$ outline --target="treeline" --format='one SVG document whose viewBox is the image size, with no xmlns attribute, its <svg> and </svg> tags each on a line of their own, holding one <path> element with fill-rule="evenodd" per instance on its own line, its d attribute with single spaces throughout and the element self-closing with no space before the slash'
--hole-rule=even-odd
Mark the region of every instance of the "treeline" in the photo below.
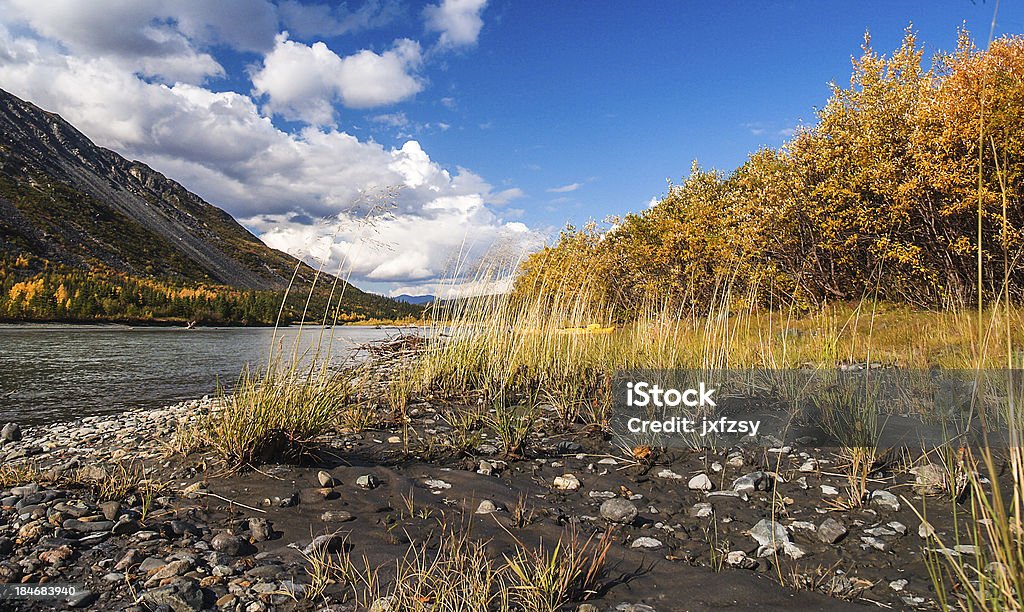
<svg viewBox="0 0 1024 612">
<path fill-rule="evenodd" d="M 987 299 L 1000 294 L 1007 279 L 1012 299 L 1021 300 L 1024 274 L 1021 264 L 1024 174 L 1024 37 L 1002 37 L 981 51 L 963 31 L 956 52 L 936 55 L 926 69 L 914 34 L 909 28 L 902 45 L 890 58 L 874 52 L 866 35 L 862 55 L 854 61 L 849 87 L 835 86 L 815 125 L 801 128 L 780 150 L 760 149 L 731 174 L 702 170 L 695 163 L 689 177 L 648 210 L 610 221 L 610 227 L 565 228 L 557 243 L 528 258 L 514 287 L 519 296 L 585 296 L 628 312 L 653 302 L 702 309 L 724 300 L 759 305 L 810 307 L 834 300 L 858 299 L 866 296 L 929 307 L 972 303 L 978 296 L 980 223 L 980 290 Z"/>
<path fill-rule="evenodd" d="M 274 325 L 281 309 L 284 292 L 243 290 L 219 285 L 184 285 L 101 270 L 87 271 L 21 257 L 15 259 L 0 259 L 0 321 L 63 321 L 70 322 L 115 321 L 146 323 L 196 322 L 209 325 Z M 330 287 L 317 288 L 307 309 L 308 288 L 296 287 L 288 296 L 281 318 L 282 325 L 300 320 L 305 311 L 307 321 L 322 321 L 326 312 L 329 321 L 348 323 L 376 320 L 402 320 L 416 318 L 419 310 L 376 296 L 360 295 L 364 304 L 339 304 L 338 294 L 331 300 Z"/>
</svg>

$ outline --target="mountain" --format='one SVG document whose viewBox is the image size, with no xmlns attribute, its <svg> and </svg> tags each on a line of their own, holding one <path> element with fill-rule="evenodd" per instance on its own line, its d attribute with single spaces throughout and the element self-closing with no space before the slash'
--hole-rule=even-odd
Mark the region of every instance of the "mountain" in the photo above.
<svg viewBox="0 0 1024 612">
<path fill-rule="evenodd" d="M 45 309 L 50 292 L 45 283 L 33 289 L 29 284 L 42 274 L 62 282 L 62 277 L 109 279 L 111 297 L 102 299 L 117 301 L 125 291 L 144 288 L 196 302 L 231 299 L 258 294 L 269 303 L 268 293 L 281 294 L 290 283 L 296 290 L 313 286 L 314 270 L 289 255 L 266 246 L 229 215 L 143 163 L 128 160 L 110 150 L 98 146 L 64 119 L 0 89 L 0 224 L 1 300 L 20 295 L 25 305 L 7 305 L 7 312 L 0 311 L 0 318 L 19 319 L 18 313 Z M 404 316 L 410 309 L 405 305 L 345 285 L 345 313 L 351 320 L 381 316 Z M 60 283 L 64 291 L 53 299 L 70 312 L 84 288 L 64 299 L 68 283 Z M 108 304 L 107 313 L 117 320 L 118 304 Z M 199 298 L 183 289 L 204 287 Z M 45 299 L 38 306 L 29 303 L 41 293 Z M 145 314 L 147 304 L 135 303 L 136 310 Z M 223 315 L 230 319 L 230 308 L 219 305 Z M 320 285 L 328 286 L 336 280 L 320 278 Z"/>
<path fill-rule="evenodd" d="M 433 295 L 417 295 L 401 294 L 392 298 L 397 301 L 415 305 L 426 305 L 434 302 L 437 298 Z"/>
</svg>

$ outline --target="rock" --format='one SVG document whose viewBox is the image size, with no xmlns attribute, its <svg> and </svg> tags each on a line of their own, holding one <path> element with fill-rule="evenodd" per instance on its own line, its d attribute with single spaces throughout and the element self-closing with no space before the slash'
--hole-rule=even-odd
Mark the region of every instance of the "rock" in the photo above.
<svg viewBox="0 0 1024 612">
<path fill-rule="evenodd" d="M 121 505 L 119 501 L 107 501 L 99 504 L 99 509 L 107 521 L 114 521 L 119 517 Z"/>
<path fill-rule="evenodd" d="M 630 524 L 636 519 L 638 512 L 637 508 L 631 501 L 621 498 L 609 499 L 602 503 L 599 510 L 601 517 L 616 523 Z"/>
<path fill-rule="evenodd" d="M 66 603 L 69 608 L 84 608 L 91 605 L 98 597 L 98 595 L 87 589 L 78 590 L 67 598 Z"/>
<path fill-rule="evenodd" d="M 576 608 L 576 612 L 601 612 L 600 608 L 592 604 L 588 603 L 582 603 Z"/>
<path fill-rule="evenodd" d="M 747 532 L 751 537 L 757 541 L 761 548 L 759 552 L 758 556 L 764 556 L 772 553 L 785 546 L 785 544 L 790 542 L 788 534 L 784 526 L 774 521 L 766 519 L 763 519 Z"/>
<path fill-rule="evenodd" d="M 656 612 L 655 608 L 645 604 L 633 603 L 621 603 L 614 608 L 614 612 Z"/>
<path fill-rule="evenodd" d="M 428 479 L 424 481 L 424 485 L 428 488 L 437 491 L 450 489 L 452 485 L 444 480 L 436 479 Z"/>
<path fill-rule="evenodd" d="M 713 488 L 713 484 L 710 478 L 706 474 L 702 473 L 696 475 L 689 480 L 687 485 L 690 490 L 701 491 L 709 491 Z"/>
<path fill-rule="evenodd" d="M 915 476 L 915 483 L 914 488 L 917 493 L 924 495 L 934 494 L 942 492 L 946 487 L 946 470 L 940 466 L 933 463 L 927 463 L 913 468 L 908 471 Z"/>
<path fill-rule="evenodd" d="M 321 521 L 329 523 L 335 523 L 348 522 L 354 520 L 355 518 L 350 512 L 342 510 L 328 510 L 321 514 Z"/>
<path fill-rule="evenodd" d="M 152 583 L 156 584 L 165 579 L 183 575 L 193 570 L 195 566 L 193 561 L 189 559 L 182 559 L 173 561 L 162 567 L 152 572 L 150 579 Z"/>
<path fill-rule="evenodd" d="M 124 571 L 136 564 L 139 554 L 137 550 L 133 549 L 129 549 L 114 566 L 114 570 L 119 572 Z"/>
<path fill-rule="evenodd" d="M 137 521 L 126 515 L 122 515 L 110 530 L 113 535 L 130 535 L 139 531 L 139 526 Z"/>
<path fill-rule="evenodd" d="M 305 547 L 303 551 L 307 556 L 317 552 L 339 552 L 345 547 L 345 538 L 337 534 L 325 534 L 314 537 L 310 544 Z"/>
<path fill-rule="evenodd" d="M 578 478 L 574 474 L 568 473 L 561 476 L 555 477 L 552 485 L 557 489 L 565 491 L 574 491 L 579 489 L 581 484 Z"/>
<path fill-rule="evenodd" d="M 935 535 L 935 530 L 933 526 L 927 521 L 922 521 L 918 529 L 918 534 L 922 539 L 926 539 Z"/>
<path fill-rule="evenodd" d="M 742 453 L 734 452 L 730 453 L 725 462 L 727 466 L 735 468 L 740 468 L 744 466 L 744 458 Z"/>
<path fill-rule="evenodd" d="M 100 520 L 88 521 L 76 519 L 67 519 L 62 523 L 63 528 L 72 531 L 83 533 L 93 533 L 109 531 L 113 528 L 114 524 L 112 521 Z"/>
<path fill-rule="evenodd" d="M 499 507 L 491 500 L 482 500 L 475 512 L 477 514 L 490 514 L 499 511 Z"/>
<path fill-rule="evenodd" d="M 882 539 L 871 536 L 861 536 L 860 539 L 862 543 L 861 547 L 865 549 L 872 548 L 881 551 L 887 551 L 889 548 L 889 544 Z"/>
<path fill-rule="evenodd" d="M 2 429 L 0 429 L 0 442 L 16 442 L 22 440 L 22 433 L 20 427 L 17 423 L 10 422 L 4 425 Z"/>
<path fill-rule="evenodd" d="M 726 555 L 725 564 L 729 566 L 741 569 L 755 569 L 758 565 L 758 561 L 747 556 L 746 552 L 740 551 L 731 551 Z"/>
<path fill-rule="evenodd" d="M 191 580 L 183 579 L 168 585 L 147 590 L 142 593 L 140 600 L 153 606 L 167 606 L 174 612 L 191 612 L 201 610 L 203 603 L 203 596 L 198 584 Z"/>
<path fill-rule="evenodd" d="M 839 521 L 830 517 L 824 520 L 818 527 L 816 533 L 819 540 L 827 544 L 834 544 L 843 538 L 848 532 L 847 527 Z"/>
<path fill-rule="evenodd" d="M 398 444 L 402 443 L 403 440 L 401 436 L 394 435 L 396 436 L 391 436 L 386 440 L 390 444 Z"/>
<path fill-rule="evenodd" d="M 369 612 L 399 612 L 399 601 L 397 597 L 393 596 L 388 596 L 376 599 L 369 608 Z"/>
<path fill-rule="evenodd" d="M 643 536 L 635 539 L 630 545 L 631 548 L 646 548 L 651 549 L 663 547 L 663 543 L 660 540 L 650 537 Z"/>
<path fill-rule="evenodd" d="M 244 539 L 233 533 L 225 531 L 215 535 L 210 542 L 210 546 L 216 551 L 232 556 L 238 556 L 242 551 L 245 544 Z"/>
<path fill-rule="evenodd" d="M 900 592 L 908 585 L 908 581 L 904 579 L 900 579 L 889 582 L 889 587 L 894 591 Z"/>
<path fill-rule="evenodd" d="M 799 466 L 798 471 L 808 473 L 817 471 L 818 467 L 818 463 L 814 458 L 810 458 L 805 461 Z"/>
<path fill-rule="evenodd" d="M 688 512 L 689 515 L 696 518 L 703 518 L 712 515 L 714 511 L 711 503 L 705 502 L 699 502 L 692 507 Z"/>
<path fill-rule="evenodd" d="M 771 477 L 763 471 L 755 471 L 735 479 L 732 484 L 731 489 L 735 492 L 748 495 L 756 491 L 768 491 L 771 487 Z"/>
<path fill-rule="evenodd" d="M 494 472 L 494 467 L 492 463 L 486 460 L 480 460 L 477 471 L 477 473 L 487 476 L 491 476 Z"/>
<path fill-rule="evenodd" d="M 340 484 L 329 472 L 322 470 L 317 473 L 317 480 L 321 487 L 326 488 L 331 488 L 339 484 Z"/>
<path fill-rule="evenodd" d="M 823 484 L 819 486 L 823 495 L 831 496 L 835 496 L 839 495 L 839 491 L 837 488 L 830 485 Z"/>
<path fill-rule="evenodd" d="M 356 485 L 362 488 L 367 489 L 373 489 L 380 485 L 378 478 L 372 474 L 366 474 L 359 476 L 356 480 Z"/>
<path fill-rule="evenodd" d="M 270 540 L 273 534 L 272 526 L 266 518 L 255 517 L 248 519 L 248 523 L 253 542 L 258 542 Z"/>
<path fill-rule="evenodd" d="M 560 441 L 556 446 L 556 453 L 563 455 L 579 453 L 582 449 L 582 446 L 578 443 L 571 441 Z"/>
<path fill-rule="evenodd" d="M 900 504 L 898 498 L 893 494 L 885 490 L 877 490 L 870 493 L 869 500 L 871 504 L 880 508 L 894 512 L 900 510 Z"/>
<path fill-rule="evenodd" d="M 674 480 L 682 480 L 683 476 L 671 470 L 666 468 L 661 470 L 657 473 L 657 477 L 662 478 Z"/>
</svg>

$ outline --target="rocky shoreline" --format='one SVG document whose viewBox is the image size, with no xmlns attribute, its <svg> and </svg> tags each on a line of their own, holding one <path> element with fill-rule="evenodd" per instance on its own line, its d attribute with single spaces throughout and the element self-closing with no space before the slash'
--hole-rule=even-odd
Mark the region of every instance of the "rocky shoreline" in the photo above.
<svg viewBox="0 0 1024 612">
<path fill-rule="evenodd" d="M 202 417 L 214 405 L 208 398 L 161 409 L 82 419 L 61 425 L 5 429 L 0 459 L 10 479 L 22 465 L 25 481 L 0 485 L 0 585 L 75 585 L 71 598 L 35 599 L 5 590 L 0 609 L 47 610 L 57 607 L 115 610 L 314 610 L 395 609 L 387 596 L 359 603 L 345 584 L 331 583 L 313 593 L 310 556 L 345 551 L 378 569 L 385 583 L 409 548 L 450 536 L 446 526 L 458 526 L 485 544 L 489 557 L 502 560 L 523 543 L 557 542 L 567 527 L 612 539 L 601 589 L 566 610 L 692 610 L 754 605 L 770 609 L 839 609 L 872 604 L 894 609 L 934 609 L 937 604 L 923 555 L 934 532 L 951 540 L 954 526 L 948 497 L 928 500 L 928 522 L 922 522 L 914 511 L 941 482 L 933 464 L 893 466 L 871 475 L 871 492 L 863 505 L 842 510 L 836 503 L 847 482 L 832 450 L 775 446 L 770 440 L 718 451 L 666 451 L 651 461 L 640 461 L 589 430 L 563 432 L 553 425 L 536 433 L 527 458 L 502 457 L 485 432 L 468 454 L 432 456 L 422 450 L 405 450 L 401 429 L 335 433 L 324 438 L 318 462 L 305 466 L 269 465 L 239 475 L 223 471 L 213 457 L 195 454 L 183 458 L 173 453 L 174 432 Z M 422 401 L 411 406 L 412 428 L 425 441 L 449 429 L 443 410 Z M 946 554 L 972 554 L 970 546 Z"/>
</svg>

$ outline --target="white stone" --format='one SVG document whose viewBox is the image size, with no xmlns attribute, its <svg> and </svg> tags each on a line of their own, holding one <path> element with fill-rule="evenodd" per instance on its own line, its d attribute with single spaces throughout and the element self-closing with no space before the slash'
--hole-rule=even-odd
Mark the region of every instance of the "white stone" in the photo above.
<svg viewBox="0 0 1024 612">
<path fill-rule="evenodd" d="M 708 491 L 713 488 L 713 484 L 710 478 L 705 473 L 700 473 L 690 479 L 687 486 L 690 490 L 701 491 Z"/>
</svg>

